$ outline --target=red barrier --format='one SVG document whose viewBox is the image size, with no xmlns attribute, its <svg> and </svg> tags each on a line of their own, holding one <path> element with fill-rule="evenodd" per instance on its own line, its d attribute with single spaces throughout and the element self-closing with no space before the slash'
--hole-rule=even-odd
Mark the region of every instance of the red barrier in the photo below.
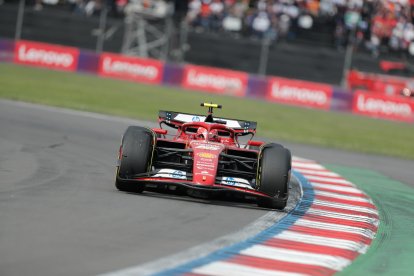
<svg viewBox="0 0 414 276">
<path fill-rule="evenodd" d="M 23 41 L 19 41 L 15 43 L 15 49 L 14 62 L 16 63 L 25 64 L 43 67 L 46 67 L 50 69 L 54 69 L 70 71 L 76 71 L 78 62 L 79 53 L 79 49 L 71 47 L 67 47 L 35 42 Z"/>
<path fill-rule="evenodd" d="M 405 63 L 401 62 L 395 62 L 391 61 L 381 60 L 379 64 L 379 66 L 384 72 L 388 72 L 394 70 L 403 70 L 407 69 L 407 65 Z"/>
<path fill-rule="evenodd" d="M 269 78 L 267 93 L 267 99 L 273 101 L 302 106 L 328 110 L 330 107 L 332 96 L 332 86 L 323 84 L 304 81 L 272 77 L 274 78 Z"/>
<path fill-rule="evenodd" d="M 98 75 L 105 76 L 148 83 L 157 84 L 161 83 L 162 78 L 163 74 L 163 68 L 164 64 L 157 60 L 123 56 L 115 54 L 105 53 L 101 54 L 98 69 Z"/>
<path fill-rule="evenodd" d="M 276 77 L 269 77 L 265 85 L 258 85 L 253 81 L 248 84 L 249 77 L 248 73 L 209 67 L 186 65 L 175 75 L 177 79 L 174 83 L 188 89 L 201 90 L 219 94 L 229 94 L 235 96 L 246 96 L 248 87 L 264 91 L 257 94 L 262 95 L 268 100 L 283 103 L 328 110 L 330 109 L 334 94 L 332 86 L 324 84 Z M 357 91 L 354 95 L 352 106 L 352 112 L 359 114 L 380 118 L 414 122 L 414 99 L 397 96 L 388 96 L 393 91 L 399 91 L 403 88 L 408 86 L 413 79 L 351 71 L 347 79 L 354 85 L 373 89 L 378 93 Z M 38 66 L 61 70 L 74 71 L 78 69 L 78 59 L 82 60 L 79 49 L 75 48 L 35 42 L 19 41 L 9 48 L 14 52 L 14 62 L 18 63 Z M 164 63 L 156 60 L 125 56 L 114 54 L 104 53 L 99 56 L 98 73 L 99 75 L 155 84 L 161 84 L 163 80 L 164 68 Z M 80 61 L 79 66 L 83 66 Z"/>
<path fill-rule="evenodd" d="M 360 89 L 367 90 L 373 93 L 378 93 L 388 95 L 400 95 L 403 89 L 407 88 L 411 90 L 414 89 L 414 79 L 380 74 L 376 74 L 361 72 L 353 70 L 348 73 L 347 79 L 349 88 L 354 89 Z"/>
<path fill-rule="evenodd" d="M 414 100 L 408 98 L 404 98 L 399 96 L 389 96 L 378 94 L 373 94 L 369 92 L 361 91 L 356 91 L 354 96 L 353 107 L 353 112 L 359 114 L 365 115 L 378 118 L 397 120 L 401 121 L 412 122 L 414 119 Z"/>
<path fill-rule="evenodd" d="M 247 88 L 248 77 L 247 73 L 229 70 L 189 65 L 186 65 L 184 68 L 183 78 L 181 83 L 184 88 L 196 90 L 202 90 L 214 93 L 223 94 L 227 94 L 240 97 L 245 96 Z"/>
</svg>

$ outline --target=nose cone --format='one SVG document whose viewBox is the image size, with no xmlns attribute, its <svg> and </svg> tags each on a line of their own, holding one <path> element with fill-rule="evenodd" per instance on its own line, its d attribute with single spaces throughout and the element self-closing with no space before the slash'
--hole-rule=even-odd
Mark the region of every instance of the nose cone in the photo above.
<svg viewBox="0 0 414 276">
<path fill-rule="evenodd" d="M 193 181 L 201 185 L 214 185 L 217 171 L 219 155 L 225 148 L 222 144 L 205 141 L 191 141 L 190 146 L 193 150 L 193 156 L 194 160 L 193 167 Z"/>
</svg>

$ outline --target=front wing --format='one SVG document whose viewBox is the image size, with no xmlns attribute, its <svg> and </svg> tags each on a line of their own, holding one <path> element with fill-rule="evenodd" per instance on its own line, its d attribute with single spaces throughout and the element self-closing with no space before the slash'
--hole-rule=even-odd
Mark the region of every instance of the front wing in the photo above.
<svg viewBox="0 0 414 276">
<path fill-rule="evenodd" d="M 177 189 L 182 189 L 186 191 L 191 195 L 192 191 L 202 192 L 206 194 L 218 194 L 222 193 L 233 194 L 241 194 L 247 197 L 255 197 L 272 198 L 268 195 L 253 189 L 251 189 L 233 186 L 220 184 L 206 185 L 194 182 L 190 180 L 155 177 L 140 177 L 128 179 L 123 179 L 118 177 L 118 181 L 127 182 L 133 185 L 145 185 L 146 188 L 160 188 L 164 187 L 168 190 L 173 191 Z"/>
</svg>

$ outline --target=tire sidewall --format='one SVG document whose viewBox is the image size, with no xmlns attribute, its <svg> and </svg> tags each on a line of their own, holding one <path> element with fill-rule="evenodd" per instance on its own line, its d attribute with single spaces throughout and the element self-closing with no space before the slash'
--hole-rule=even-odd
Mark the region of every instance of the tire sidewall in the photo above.
<svg viewBox="0 0 414 276">
<path fill-rule="evenodd" d="M 270 143 L 263 146 L 261 149 L 259 157 L 258 176 L 258 190 L 273 198 L 259 200 L 259 203 L 263 203 L 269 207 L 280 209 L 282 209 L 286 204 L 288 196 L 288 185 L 290 179 L 291 165 L 291 155 L 290 151 L 279 144 Z"/>
</svg>

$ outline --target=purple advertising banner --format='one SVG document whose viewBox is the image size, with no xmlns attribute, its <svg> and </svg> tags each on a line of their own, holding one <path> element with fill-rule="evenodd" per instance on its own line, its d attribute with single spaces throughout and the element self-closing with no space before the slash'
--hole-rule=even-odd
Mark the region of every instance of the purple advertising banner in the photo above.
<svg viewBox="0 0 414 276">
<path fill-rule="evenodd" d="M 354 97 L 353 93 L 349 90 L 344 89 L 337 87 L 333 87 L 333 92 L 331 102 L 330 110 L 337 111 L 346 111 L 351 112 L 352 108 L 353 97 Z"/>
<path fill-rule="evenodd" d="M 14 51 L 15 45 L 14 41 L 5 39 L 0 39 L 0 62 L 13 62 L 14 56 Z"/>
<path fill-rule="evenodd" d="M 85 50 L 81 50 L 79 56 L 77 71 L 82 72 L 92 73 L 95 74 L 98 72 L 98 68 L 99 64 L 100 54 L 96 54 L 95 52 Z"/>
<path fill-rule="evenodd" d="M 250 73 L 249 77 L 247 91 L 246 97 L 259 98 L 263 99 L 267 96 L 266 95 L 268 84 L 268 80 L 266 77 L 251 75 Z"/>
<path fill-rule="evenodd" d="M 164 73 L 162 83 L 166 85 L 173 86 L 180 86 L 182 81 L 183 75 L 183 66 L 175 64 L 165 63 L 164 66 Z"/>
</svg>

